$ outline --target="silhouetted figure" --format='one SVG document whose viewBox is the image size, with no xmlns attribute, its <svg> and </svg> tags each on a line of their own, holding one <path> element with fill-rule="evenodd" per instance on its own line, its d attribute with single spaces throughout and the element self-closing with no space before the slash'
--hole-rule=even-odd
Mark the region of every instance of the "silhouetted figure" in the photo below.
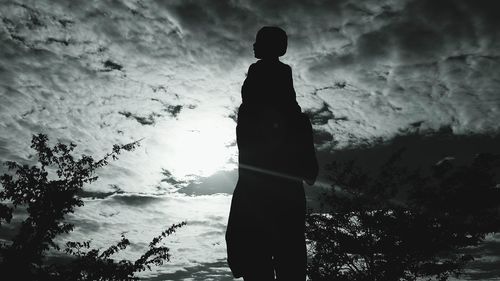
<svg viewBox="0 0 500 281">
<path fill-rule="evenodd" d="M 226 235 L 229 265 L 235 277 L 243 277 L 245 281 L 256 280 L 260 281 L 275 280 L 305 280 L 306 269 L 305 224 L 305 197 L 302 183 L 305 179 L 310 185 L 315 181 L 318 169 L 312 137 L 312 128 L 309 120 L 296 102 L 291 70 L 289 66 L 280 62 L 278 58 L 286 52 L 287 42 L 286 32 L 276 27 L 264 27 L 258 32 L 254 46 L 255 57 L 260 60 L 250 66 L 247 76 L 242 87 L 242 104 L 238 110 L 237 140 L 239 151 L 239 179 L 233 194 L 231 208 Z"/>
<path fill-rule="evenodd" d="M 257 34 L 256 41 L 253 45 L 255 57 L 260 60 L 250 66 L 247 73 L 247 77 L 244 82 L 242 88 L 242 101 L 244 105 L 248 105 L 257 106 L 262 105 L 271 106 L 276 110 L 296 111 L 300 113 L 301 109 L 296 101 L 296 94 L 293 85 L 292 72 L 291 67 L 279 61 L 279 57 L 285 54 L 287 47 L 287 35 L 283 30 L 275 27 L 263 27 Z"/>
</svg>

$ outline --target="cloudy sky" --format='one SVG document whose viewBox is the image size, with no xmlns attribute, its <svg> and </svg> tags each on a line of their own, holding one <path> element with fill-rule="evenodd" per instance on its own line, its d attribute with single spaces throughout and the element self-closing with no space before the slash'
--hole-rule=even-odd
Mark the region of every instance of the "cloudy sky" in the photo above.
<svg viewBox="0 0 500 281">
<path fill-rule="evenodd" d="M 77 226 L 70 239 L 92 239 L 95 246 L 110 245 L 124 232 L 133 243 L 131 256 L 145 248 L 150 239 L 170 224 L 185 220 L 189 223 L 169 240 L 173 256 L 172 262 L 146 275 L 153 280 L 233 280 L 226 266 L 224 234 L 232 190 L 236 181 L 237 149 L 235 142 L 235 112 L 240 103 L 240 88 L 249 65 L 254 62 L 252 46 L 256 31 L 263 25 L 279 25 L 289 34 L 289 50 L 282 60 L 291 66 L 299 104 L 312 118 L 316 146 L 321 165 L 336 157 L 355 158 L 374 166 L 382 154 L 396 145 L 411 145 L 408 161 L 414 164 L 430 163 L 453 153 L 472 153 L 497 149 L 500 117 L 500 5 L 495 1 L 407 0 L 357 1 L 353 0 L 269 1 L 243 0 L 189 0 L 149 1 L 143 0 L 85 1 L 50 0 L 16 1 L 0 0 L 0 161 L 10 160 L 33 163 L 33 151 L 28 150 L 32 133 L 45 133 L 54 141 L 76 142 L 78 152 L 100 157 L 115 144 L 142 139 L 142 146 L 100 171 L 100 181 L 87 187 L 86 204 L 71 218 Z M 498 253 L 500 237 L 490 236 L 491 247 L 482 250 L 483 256 L 466 277 L 481 280 L 500 276 L 491 266 L 500 260 Z M 310 207 L 318 201 L 314 194 L 328 184 L 322 175 L 318 184 L 308 189 Z"/>
</svg>

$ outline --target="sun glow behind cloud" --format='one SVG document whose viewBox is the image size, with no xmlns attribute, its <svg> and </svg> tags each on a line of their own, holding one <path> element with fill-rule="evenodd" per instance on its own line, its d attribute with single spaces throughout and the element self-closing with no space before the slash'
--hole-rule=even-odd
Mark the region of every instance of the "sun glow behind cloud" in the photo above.
<svg viewBox="0 0 500 281">
<path fill-rule="evenodd" d="M 185 118 L 174 127 L 169 130 L 162 138 L 166 142 L 168 142 L 168 148 L 165 154 L 168 155 L 167 165 L 174 176 L 180 178 L 192 176 L 207 177 L 220 170 L 227 170 L 237 168 L 234 161 L 237 154 L 237 149 L 235 145 L 235 123 L 231 119 L 222 117 L 216 113 L 201 114 L 203 115 L 194 114 Z"/>
</svg>

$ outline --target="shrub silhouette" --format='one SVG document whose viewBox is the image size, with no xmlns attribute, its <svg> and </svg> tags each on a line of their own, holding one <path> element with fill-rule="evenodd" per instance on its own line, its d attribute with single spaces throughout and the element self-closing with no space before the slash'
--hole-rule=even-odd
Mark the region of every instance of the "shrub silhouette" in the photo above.
<svg viewBox="0 0 500 281">
<path fill-rule="evenodd" d="M 65 221 L 65 216 L 84 204 L 79 196 L 85 184 L 89 184 L 97 180 L 96 170 L 107 165 L 110 160 L 116 160 L 122 151 L 131 151 L 139 145 L 139 141 L 123 145 L 114 145 L 111 152 L 107 153 L 102 159 L 96 161 L 90 156 L 82 155 L 78 160 L 71 155 L 76 145 L 59 143 L 52 147 L 48 147 L 48 137 L 42 134 L 33 136 L 31 147 L 37 152 L 38 164 L 31 166 L 10 162 L 5 163 L 11 172 L 0 176 L 0 182 L 4 188 L 0 192 L 0 225 L 11 222 L 14 208 L 25 207 L 28 215 L 22 222 L 18 231 L 9 242 L 0 242 L 0 271 L 7 280 L 138 280 L 134 273 L 148 269 L 153 265 L 161 265 L 170 258 L 169 248 L 160 244 L 161 240 L 186 223 L 174 224 L 152 240 L 147 251 L 136 261 L 123 260 L 117 261 L 111 258 L 116 253 L 124 249 L 131 243 L 123 235 L 119 242 L 104 250 L 90 248 L 90 241 L 76 242 L 69 242 L 62 248 L 53 241 L 58 235 L 71 232 L 75 226 Z M 47 264 L 47 253 L 49 249 L 63 251 L 72 258 L 66 263 L 60 264 Z"/>
<path fill-rule="evenodd" d="M 313 281 L 326 280 L 348 280 L 352 281 L 371 280 L 415 280 L 419 278 L 446 280 L 453 275 L 457 276 L 463 273 L 464 266 L 474 258 L 470 255 L 464 254 L 463 248 L 477 245 L 484 240 L 486 234 L 500 231 L 500 191 L 494 175 L 500 165 L 500 157 L 496 155 L 478 154 L 469 166 L 457 166 L 452 159 L 445 159 L 437 163 L 426 172 L 406 168 L 400 164 L 401 151 L 395 154 L 376 173 L 364 171 L 352 163 L 332 163 L 329 167 L 334 189 L 326 195 L 324 205 L 327 209 L 321 213 L 309 213 L 307 220 L 307 235 L 311 258 L 308 267 L 308 275 Z"/>
</svg>

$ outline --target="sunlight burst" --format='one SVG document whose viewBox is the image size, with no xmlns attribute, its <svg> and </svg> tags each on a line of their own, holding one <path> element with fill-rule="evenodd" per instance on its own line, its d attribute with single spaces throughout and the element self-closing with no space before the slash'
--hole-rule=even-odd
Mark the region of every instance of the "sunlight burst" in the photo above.
<svg viewBox="0 0 500 281">
<path fill-rule="evenodd" d="M 182 122 L 182 125 L 176 128 L 169 140 L 169 144 L 172 150 L 169 156 L 169 162 L 172 166 L 171 171 L 178 177 L 183 177 L 193 175 L 207 177 L 220 170 L 234 169 L 236 165 L 233 160 L 235 159 L 237 152 L 235 144 L 235 132 L 234 123 L 231 119 L 218 117 L 196 118 Z"/>
</svg>

